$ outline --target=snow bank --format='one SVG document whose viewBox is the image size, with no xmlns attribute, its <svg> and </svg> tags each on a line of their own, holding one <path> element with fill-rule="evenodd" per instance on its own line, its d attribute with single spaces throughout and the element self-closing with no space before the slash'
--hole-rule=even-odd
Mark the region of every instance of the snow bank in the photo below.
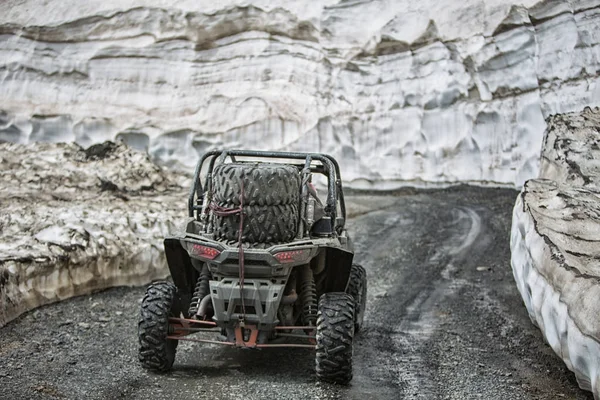
<svg viewBox="0 0 600 400">
<path fill-rule="evenodd" d="M 164 237 L 186 214 L 187 194 L 179 179 L 150 162 L 147 155 L 130 149 L 121 144 L 105 143 L 84 150 L 76 144 L 40 144 L 21 145 L 4 143 L 0 145 L 0 286 L 0 327 L 27 310 L 41 305 L 113 286 L 124 285 L 138 285 L 168 275 L 162 242 Z"/>
<path fill-rule="evenodd" d="M 512 265 L 515 280 L 533 323 L 540 328 L 546 340 L 555 352 L 575 374 L 580 386 L 584 389 L 592 391 L 596 399 L 600 399 L 600 311 L 600 202 L 600 109 L 587 109 L 582 113 L 555 115 L 549 119 L 542 155 L 540 179 L 529 180 L 525 185 L 515 204 L 511 237 Z"/>
<path fill-rule="evenodd" d="M 191 168 L 200 153 L 215 148 L 246 148 L 329 152 L 344 165 L 344 179 L 349 187 L 388 189 L 406 185 L 426 186 L 462 182 L 517 186 L 538 173 L 540 147 L 547 115 L 600 104 L 600 0 L 555 0 L 367 1 L 316 0 L 309 2 L 290 1 L 124 0 L 41 2 L 34 0 L 6 0 L 0 3 L 0 116 L 0 139 L 17 143 L 75 141 L 84 146 L 120 137 L 136 148 L 148 149 L 154 159 L 165 165 Z"/>
</svg>

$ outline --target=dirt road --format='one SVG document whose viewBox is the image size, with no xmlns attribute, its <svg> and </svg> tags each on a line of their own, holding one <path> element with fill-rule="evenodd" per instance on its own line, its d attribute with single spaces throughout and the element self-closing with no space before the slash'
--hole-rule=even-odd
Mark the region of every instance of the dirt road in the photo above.
<svg viewBox="0 0 600 400">
<path fill-rule="evenodd" d="M 390 196 L 353 195 L 347 200 L 352 214 L 349 225 L 356 249 L 356 259 L 366 267 L 369 278 L 368 305 L 364 329 L 356 339 L 354 380 L 349 387 L 317 383 L 313 370 L 313 354 L 305 349 L 245 351 L 193 343 L 180 343 L 173 373 L 162 375 L 147 373 L 138 366 L 136 327 L 139 301 L 143 294 L 143 288 L 118 288 L 48 306 L 23 316 L 0 330 L 0 398 L 137 399 L 413 399 L 592 399 L 591 394 L 578 389 L 574 376 L 544 343 L 540 332 L 531 323 L 514 284 L 510 266 L 509 235 L 511 211 L 517 191 L 462 187 L 437 191 L 406 191 Z"/>
</svg>

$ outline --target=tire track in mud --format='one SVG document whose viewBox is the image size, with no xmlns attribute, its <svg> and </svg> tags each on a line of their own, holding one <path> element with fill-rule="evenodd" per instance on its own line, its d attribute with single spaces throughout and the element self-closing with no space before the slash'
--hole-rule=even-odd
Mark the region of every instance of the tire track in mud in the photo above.
<svg viewBox="0 0 600 400">
<path fill-rule="evenodd" d="M 372 249 L 371 254 L 381 252 L 387 255 L 381 265 L 366 258 L 365 264 L 369 275 L 371 313 L 366 323 L 370 338 L 365 339 L 367 347 L 377 349 L 378 354 L 370 354 L 369 357 L 384 360 L 378 367 L 358 372 L 354 380 L 360 382 L 360 390 L 367 394 L 373 390 L 369 386 L 377 381 L 376 376 L 388 375 L 385 392 L 379 384 L 378 398 L 397 398 L 399 392 L 421 398 L 429 398 L 436 393 L 432 377 L 428 376 L 421 349 L 427 342 L 433 332 L 439 328 L 439 319 L 435 313 L 435 305 L 456 292 L 463 283 L 450 280 L 454 265 L 474 243 L 481 231 L 481 219 L 476 211 L 463 207 L 450 208 L 431 214 L 423 214 L 413 207 L 399 207 L 368 215 L 369 223 L 362 223 L 360 216 L 354 225 L 359 227 L 355 233 L 357 254 L 361 254 L 360 247 Z M 440 234 L 432 237 L 429 227 L 436 223 Z M 362 360 L 361 345 L 357 351 L 357 362 Z M 395 272 L 390 278 L 385 269 Z M 416 247 L 426 251 L 413 252 Z"/>
<path fill-rule="evenodd" d="M 403 319 L 398 328 L 398 332 L 403 333 L 399 338 L 402 348 L 417 348 L 402 364 L 408 364 L 412 367 L 400 375 L 406 385 L 405 393 L 417 398 L 430 399 L 432 395 L 439 395 L 436 385 L 435 377 L 428 373 L 428 368 L 422 357 L 422 348 L 426 346 L 432 335 L 436 330 L 441 328 L 440 324 L 441 320 L 436 312 L 436 305 L 443 302 L 445 298 L 454 295 L 467 282 L 450 276 L 456 271 L 456 265 L 472 247 L 481 232 L 481 218 L 474 210 L 460 207 L 449 211 L 453 216 L 453 225 L 457 227 L 447 239 L 439 244 L 441 248 L 430 257 L 424 264 L 434 267 L 444 266 L 435 282 L 433 290 L 420 292 L 414 300 L 407 308 Z"/>
</svg>

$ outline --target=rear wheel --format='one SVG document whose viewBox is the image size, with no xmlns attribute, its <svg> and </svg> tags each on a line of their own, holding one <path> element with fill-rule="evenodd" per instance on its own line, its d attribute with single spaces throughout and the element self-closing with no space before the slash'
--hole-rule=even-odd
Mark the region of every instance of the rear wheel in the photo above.
<svg viewBox="0 0 600 400">
<path fill-rule="evenodd" d="M 354 298 L 355 304 L 355 317 L 354 319 L 355 333 L 359 332 L 363 324 L 366 303 L 367 291 L 367 284 L 366 271 L 361 265 L 353 264 L 351 268 L 350 276 L 348 286 L 346 292 Z"/>
<path fill-rule="evenodd" d="M 139 353 L 139 359 L 143 367 L 150 370 L 162 372 L 167 371 L 171 368 L 174 362 L 178 340 L 167 339 L 169 324 L 168 317 L 178 317 L 179 315 L 174 308 L 177 290 L 175 286 L 169 282 L 162 281 L 153 283 L 147 288 L 146 294 L 142 301 L 140 318 L 138 323 Z"/>
<path fill-rule="evenodd" d="M 318 306 L 316 358 L 316 374 L 318 379 L 323 381 L 342 384 L 348 384 L 352 378 L 352 366 L 354 323 L 354 300 L 351 295 L 342 292 L 324 293 L 320 298 Z"/>
</svg>

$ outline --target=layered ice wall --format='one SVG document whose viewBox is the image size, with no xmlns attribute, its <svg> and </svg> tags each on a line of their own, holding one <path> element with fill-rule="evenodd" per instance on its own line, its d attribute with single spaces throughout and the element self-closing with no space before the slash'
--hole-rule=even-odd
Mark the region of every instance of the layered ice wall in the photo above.
<svg viewBox="0 0 600 400">
<path fill-rule="evenodd" d="M 588 108 L 584 112 L 553 116 L 549 121 L 542 154 L 540 179 L 528 180 L 514 207 L 511 238 L 512 266 L 516 282 L 533 323 L 539 326 L 548 344 L 575 374 L 581 387 L 593 392 L 595 399 L 600 399 L 600 304 L 600 195 L 600 109 L 593 110 Z"/>
<path fill-rule="evenodd" d="M 153 158 L 164 164 L 190 168 L 200 153 L 210 149 L 235 147 L 328 152 L 341 161 L 346 183 L 355 187 L 391 188 L 401 185 L 432 185 L 464 181 L 518 186 L 537 173 L 546 116 L 600 103 L 600 0 L 503 1 L 497 0 L 434 1 L 385 0 L 345 1 L 338 0 L 292 1 L 122 0 L 41 2 L 34 0 L 4 0 L 0 6 L 0 140 L 22 143 L 38 141 L 75 141 L 84 145 L 120 138 L 137 148 L 148 149 Z"/>
<path fill-rule="evenodd" d="M 151 280 L 165 277 L 168 273 L 162 238 L 176 229 L 174 222 L 182 222 L 187 215 L 186 202 L 187 194 L 181 185 L 180 178 L 162 170 L 150 162 L 146 154 L 134 151 L 121 144 L 100 144 L 83 151 L 77 144 L 51 144 L 37 143 L 25 145 L 0 143 L 0 284 L 0 327 L 23 312 L 41 305 L 113 286 L 145 284 Z"/>
</svg>

